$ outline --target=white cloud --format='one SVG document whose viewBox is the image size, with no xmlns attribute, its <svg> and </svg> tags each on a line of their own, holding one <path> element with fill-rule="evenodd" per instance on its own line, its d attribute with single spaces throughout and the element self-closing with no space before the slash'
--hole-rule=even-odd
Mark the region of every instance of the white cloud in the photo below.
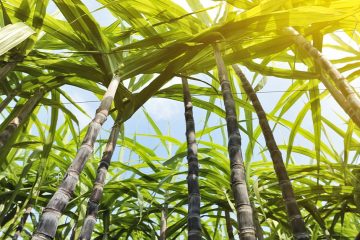
<svg viewBox="0 0 360 240">
<path fill-rule="evenodd" d="M 177 118 L 182 114 L 181 109 L 184 109 L 181 107 L 183 103 L 161 98 L 152 98 L 144 105 L 146 109 L 150 115 L 155 121 L 158 120 L 163 120 L 168 121 L 173 120 Z"/>
</svg>

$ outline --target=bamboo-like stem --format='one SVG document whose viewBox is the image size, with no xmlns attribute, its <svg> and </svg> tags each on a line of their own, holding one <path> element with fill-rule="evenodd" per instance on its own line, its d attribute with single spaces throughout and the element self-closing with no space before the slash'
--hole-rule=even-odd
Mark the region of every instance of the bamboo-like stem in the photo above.
<svg viewBox="0 0 360 240">
<path fill-rule="evenodd" d="M 360 115 L 357 115 L 356 113 L 351 107 L 349 103 L 339 90 L 327 79 L 325 77 L 321 76 L 320 79 L 323 84 L 343 110 L 346 112 L 356 125 L 360 128 Z"/>
<path fill-rule="evenodd" d="M 4 65 L 4 66 L 0 68 L 0 83 L 4 80 L 8 73 L 12 71 L 16 66 L 17 65 L 16 62 L 9 62 Z"/>
<path fill-rule="evenodd" d="M 262 229 L 258 216 L 258 212 L 254 203 L 252 201 L 251 204 L 253 212 L 253 216 L 254 222 L 256 233 L 255 233 L 257 240 L 264 240 L 263 232 Z"/>
<path fill-rule="evenodd" d="M 12 100 L 14 96 L 10 95 L 8 95 L 0 104 L 0 113 L 2 113 L 2 112 L 8 105 Z"/>
<path fill-rule="evenodd" d="M 58 109 L 52 107 L 51 112 L 51 119 L 49 131 L 50 133 L 45 140 L 42 153 L 41 154 L 41 159 L 37 170 L 36 179 L 29 195 L 30 199 L 26 204 L 26 210 L 21 219 L 16 232 L 13 239 L 17 239 L 20 236 L 28 217 L 30 214 L 32 209 L 36 204 L 38 197 L 40 193 L 40 189 L 45 178 L 44 173 L 46 169 L 47 162 L 50 152 L 52 146 L 55 138 L 55 135 L 51 133 L 55 132 L 57 124 L 56 124 L 58 116 Z M 56 90 L 52 90 L 52 99 L 55 101 L 59 100 L 60 96 Z"/>
<path fill-rule="evenodd" d="M 351 118 L 357 118 L 352 120 L 360 127 L 359 123 L 360 115 L 360 99 L 357 95 L 353 88 L 349 83 L 347 79 L 343 76 L 331 62 L 322 55 L 322 53 L 309 42 L 297 31 L 291 27 L 287 27 L 282 31 L 286 34 L 294 36 L 294 41 L 297 46 L 302 49 L 306 51 L 314 60 L 326 73 L 334 82 L 337 87 L 340 91 L 350 106 L 350 110 L 347 111 L 344 109 L 350 116 Z M 333 93 L 329 90 L 332 95 Z M 352 116 L 357 116 L 353 117 Z"/>
<path fill-rule="evenodd" d="M 22 231 L 26 222 L 28 217 L 30 214 L 32 210 L 32 206 L 33 205 L 29 204 L 24 213 L 16 230 L 16 232 L 13 237 L 12 239 L 15 240 L 17 240 L 21 234 Z"/>
<path fill-rule="evenodd" d="M 266 143 L 266 145 L 270 153 L 272 159 L 275 172 L 278 179 L 282 194 L 285 204 L 288 216 L 293 233 L 294 239 L 303 240 L 309 239 L 309 236 L 305 226 L 305 224 L 300 212 L 292 186 L 285 166 L 283 160 L 281 153 L 277 145 L 263 108 L 255 92 L 245 76 L 237 65 L 233 65 L 233 68 L 240 79 L 244 90 L 251 101 L 257 115 L 259 119 L 259 123 L 263 133 Z"/>
<path fill-rule="evenodd" d="M 189 88 L 188 83 L 186 78 L 182 78 L 183 91 L 185 112 L 186 128 L 187 149 L 188 171 L 187 181 L 189 198 L 188 199 L 188 239 L 191 240 L 201 239 L 201 234 L 200 205 L 201 198 L 200 195 L 198 179 L 199 173 L 199 165 L 197 155 L 197 145 L 195 135 L 195 127 L 193 115 L 193 107 Z"/>
<path fill-rule="evenodd" d="M 110 211 L 111 210 L 107 209 L 103 212 L 103 233 L 102 240 L 106 240 L 109 239 L 110 225 Z"/>
<path fill-rule="evenodd" d="M 230 161 L 231 175 L 231 184 L 234 197 L 240 236 L 242 240 L 255 240 L 255 230 L 253 218 L 253 213 L 248 193 L 247 187 L 245 170 L 241 150 L 241 138 L 238 126 L 234 100 L 232 94 L 229 80 L 224 62 L 221 53 L 219 44 L 217 42 L 214 47 L 215 58 L 224 101 L 226 116 L 228 139 L 229 137 L 228 145 L 228 149 Z"/>
<path fill-rule="evenodd" d="M 79 176 L 83 169 L 93 150 L 94 144 L 102 125 L 106 120 L 117 89 L 120 81 L 119 76 L 115 75 L 114 76 L 110 83 L 98 109 L 97 109 L 95 117 L 90 124 L 81 146 L 78 151 L 75 158 L 67 171 L 62 183 L 52 197 L 43 211 L 40 221 L 34 234 L 31 240 L 37 240 L 54 239 L 60 218 L 73 194 L 79 178 Z"/>
<path fill-rule="evenodd" d="M 231 220 L 230 216 L 229 211 L 225 210 L 225 214 L 226 228 L 228 236 L 228 239 L 231 240 L 235 240 L 234 233 L 233 235 L 233 230 L 231 222 Z"/>
<path fill-rule="evenodd" d="M 39 89 L 34 94 L 22 107 L 18 115 L 11 120 L 11 121 L 0 134 L 0 149 L 5 145 L 12 136 L 17 128 L 18 128 L 23 121 L 28 118 L 28 117 L 39 102 L 45 93 L 44 89 Z"/>
<path fill-rule="evenodd" d="M 111 162 L 111 158 L 114 152 L 119 134 L 120 130 L 120 125 L 116 122 L 113 127 L 111 132 L 101 160 L 98 167 L 97 172 L 96 178 L 94 184 L 93 189 L 88 202 L 86 215 L 83 226 L 82 225 L 81 232 L 79 238 L 81 240 L 90 240 L 96 222 L 98 209 L 102 196 L 107 172 Z"/>
<path fill-rule="evenodd" d="M 166 240 L 167 221 L 168 208 L 167 203 L 164 203 L 164 205 L 161 211 L 160 228 L 160 235 L 159 240 Z"/>
</svg>

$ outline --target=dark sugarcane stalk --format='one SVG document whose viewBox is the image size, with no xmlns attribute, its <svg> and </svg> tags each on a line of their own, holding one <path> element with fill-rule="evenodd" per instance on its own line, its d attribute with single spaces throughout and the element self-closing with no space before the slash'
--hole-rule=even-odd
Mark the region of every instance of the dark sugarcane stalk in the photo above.
<svg viewBox="0 0 360 240">
<path fill-rule="evenodd" d="M 12 136 L 13 135 L 15 131 L 25 119 L 27 119 L 39 102 L 44 95 L 45 94 L 45 90 L 44 89 L 40 89 L 35 92 L 33 96 L 28 99 L 28 100 L 21 108 L 18 115 L 14 118 L 11 121 L 0 134 L 0 149 L 5 145 Z"/>
<path fill-rule="evenodd" d="M 344 97 L 349 105 L 350 110 L 345 110 L 357 125 L 360 128 L 359 122 L 360 118 L 360 99 L 357 94 L 347 80 L 328 59 L 325 58 L 320 51 L 309 42 L 297 31 L 291 27 L 287 27 L 282 31 L 286 34 L 292 35 L 294 37 L 294 41 L 297 46 L 305 51 L 309 55 L 313 58 L 317 65 L 321 67 L 333 81 Z M 328 88 L 329 84 L 323 84 Z M 332 91 L 329 90 L 330 93 L 333 94 Z M 320 79 L 323 81 L 323 78 Z"/>
<path fill-rule="evenodd" d="M 233 65 L 233 68 L 238 76 L 241 80 L 244 90 L 251 101 L 257 115 L 259 119 L 259 123 L 263 133 L 266 143 L 266 144 L 271 156 L 276 175 L 278 179 L 282 194 L 285 204 L 288 216 L 293 233 L 294 239 L 303 240 L 310 239 L 306 227 L 296 200 L 294 192 L 280 151 L 277 145 L 263 108 L 255 92 L 245 76 L 237 65 Z"/>
<path fill-rule="evenodd" d="M 9 62 L 5 64 L 5 65 L 0 68 L 0 83 L 5 80 L 5 78 L 9 72 L 13 71 L 17 64 L 17 62 L 13 61 L 14 62 Z"/>
<path fill-rule="evenodd" d="M 253 216 L 256 233 L 255 234 L 257 239 L 260 240 L 264 240 L 264 238 L 262 228 L 258 217 L 258 215 L 259 217 L 258 212 L 254 203 L 255 202 L 251 202 L 251 204 L 253 212 Z"/>
<path fill-rule="evenodd" d="M 193 115 L 193 107 L 189 88 L 188 83 L 186 78 L 182 78 L 183 91 L 185 112 L 186 128 L 187 149 L 188 171 L 188 175 L 187 179 L 189 199 L 188 200 L 188 239 L 191 240 L 201 239 L 202 232 L 201 231 L 200 206 L 201 199 L 200 195 L 198 179 L 199 173 L 199 165 L 197 155 L 197 145 L 195 135 L 195 127 Z"/>
<path fill-rule="evenodd" d="M 96 178 L 94 184 L 93 189 L 88 202 L 86 215 L 83 226 L 82 225 L 81 232 L 79 238 L 81 240 L 90 240 L 96 222 L 99 205 L 101 200 L 107 172 L 111 162 L 111 158 L 114 152 L 119 134 L 120 130 L 120 126 L 118 122 L 115 122 L 111 132 L 101 160 L 98 167 L 97 172 Z"/>
<path fill-rule="evenodd" d="M 225 210 L 225 214 L 226 228 L 228 236 L 228 239 L 231 240 L 235 240 L 234 234 L 233 233 L 233 229 L 232 227 L 230 215 L 228 210 Z"/>
<path fill-rule="evenodd" d="M 166 240 L 167 221 L 168 207 L 168 206 L 165 202 L 161 212 L 160 227 L 160 235 L 159 240 Z"/>
<path fill-rule="evenodd" d="M 1 114 L 3 110 L 7 107 L 9 103 L 13 100 L 14 96 L 10 95 L 9 95 L 7 96 L 6 97 L 6 98 L 2 100 L 1 104 L 0 102 L 0 112 Z"/>
<path fill-rule="evenodd" d="M 110 221 L 111 213 L 109 209 L 107 209 L 103 211 L 102 221 L 103 223 L 103 231 L 102 240 L 106 240 L 109 239 L 110 235 L 109 232 L 110 234 Z"/>
<path fill-rule="evenodd" d="M 237 118 L 234 101 L 231 90 L 229 79 L 227 74 L 226 67 L 221 54 L 219 43 L 215 43 L 214 48 L 215 58 L 224 101 L 226 115 L 227 129 L 229 141 L 228 142 L 228 149 L 230 161 L 231 175 L 231 184 L 234 197 L 236 211 L 239 228 L 239 233 L 242 240 L 255 240 L 255 230 L 253 218 L 253 213 L 248 193 L 247 187 L 245 170 L 241 150 L 241 138 L 238 126 Z"/>
<path fill-rule="evenodd" d="M 31 240 L 37 240 L 54 239 L 60 218 L 70 200 L 71 199 L 78 181 L 79 180 L 79 176 L 83 169 L 93 150 L 94 144 L 102 125 L 106 120 L 117 89 L 120 82 L 119 76 L 115 75 L 114 76 L 110 83 L 98 109 L 97 109 L 95 117 L 90 124 L 81 146 L 78 151 L 75 158 L 69 168 L 59 188 L 54 194 L 43 211 L 40 221 L 34 234 Z"/>
</svg>

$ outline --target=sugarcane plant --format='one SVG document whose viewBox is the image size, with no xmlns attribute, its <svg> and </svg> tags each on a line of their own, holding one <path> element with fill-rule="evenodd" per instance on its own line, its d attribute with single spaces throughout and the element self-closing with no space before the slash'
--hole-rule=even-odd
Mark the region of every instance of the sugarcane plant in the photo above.
<svg viewBox="0 0 360 240">
<path fill-rule="evenodd" d="M 159 240 L 166 240 L 167 221 L 168 207 L 167 203 L 165 202 L 161 210 L 160 225 L 160 233 Z"/>
<path fill-rule="evenodd" d="M 15 97 L 11 94 L 7 95 L 5 99 L 4 98 L 0 104 L 0 113 L 4 112 L 3 111 L 13 99 Z"/>
<path fill-rule="evenodd" d="M 118 121 L 116 121 L 113 127 L 109 137 L 101 160 L 98 167 L 96 177 L 90 197 L 88 201 L 86 215 L 81 231 L 79 238 L 81 240 L 90 240 L 96 222 L 99 205 L 103 194 L 103 190 L 106 178 L 106 175 L 111 162 L 111 158 L 114 152 L 119 134 L 120 130 L 120 125 Z"/>
<path fill-rule="evenodd" d="M 10 114 L 8 118 L 9 122 L 5 125 L 0 135 L 0 170 L 4 170 L 6 167 L 6 158 L 12 147 L 13 142 L 15 141 L 18 134 L 20 128 L 30 117 L 34 110 L 41 100 L 46 92 L 44 88 L 38 88 L 35 92 L 26 102 L 25 104 L 17 106 L 19 107 L 18 111 L 14 112 L 16 114 Z"/>
<path fill-rule="evenodd" d="M 259 119 L 259 124 L 262 130 L 262 132 L 265 138 L 267 148 L 270 153 L 274 168 L 279 184 L 286 207 L 287 212 L 294 238 L 294 239 L 305 240 L 310 239 L 306 227 L 296 200 L 296 196 L 295 195 L 283 160 L 282 155 L 277 145 L 271 129 L 268 122 L 265 112 L 254 90 L 250 84 L 246 77 L 241 70 L 237 65 L 232 65 L 235 72 L 240 79 L 244 90 L 251 102 Z"/>
<path fill-rule="evenodd" d="M 33 210 L 33 209 L 37 204 L 37 200 L 39 196 L 41 191 L 41 187 L 44 183 L 45 178 L 46 178 L 45 174 L 47 167 L 50 153 L 54 142 L 59 114 L 59 108 L 51 108 L 51 118 L 48 136 L 44 139 L 44 143 L 43 148 L 41 154 L 40 163 L 38 168 L 36 172 L 36 179 L 33 187 L 30 193 L 31 198 L 27 201 L 24 202 L 25 211 L 21 217 L 20 221 L 16 227 L 16 231 L 13 237 L 14 240 L 18 239 L 21 235 L 23 231 L 26 222 Z M 55 102 L 60 102 L 60 94 L 56 89 L 51 91 L 52 100 Z M 8 234 L 8 230 L 4 235 L 6 237 Z"/>
<path fill-rule="evenodd" d="M 228 137 L 228 149 L 230 161 L 231 175 L 231 185 L 235 203 L 240 237 L 245 240 L 252 240 L 256 239 L 255 234 L 255 230 L 253 218 L 253 211 L 251 206 L 247 187 L 244 163 L 242 157 L 241 142 L 241 138 L 237 120 L 237 116 L 233 97 L 227 71 L 221 52 L 220 43 L 213 44 L 214 53 L 218 71 L 218 76 L 220 83 L 224 102 L 226 117 L 226 122 Z"/>
<path fill-rule="evenodd" d="M 193 107 L 191 99 L 191 96 L 187 79 L 184 77 L 182 78 L 183 94 L 185 111 L 186 129 L 187 150 L 188 170 L 187 182 L 188 186 L 188 192 L 189 196 L 188 201 L 188 239 L 191 240 L 201 239 L 201 229 L 200 206 L 200 199 L 201 201 L 199 186 L 198 178 L 199 174 L 199 165 L 197 155 L 197 145 L 195 135 L 195 126 L 193 114 Z"/>
<path fill-rule="evenodd" d="M 13 135 L 16 130 L 23 122 L 23 121 L 27 119 L 39 102 L 45 93 L 45 90 L 42 88 L 37 90 L 21 108 L 19 111 L 19 113 L 15 116 L 13 118 L 0 134 L 0 150 L 6 144 Z"/>
<path fill-rule="evenodd" d="M 115 73 L 104 95 L 100 105 L 96 112 L 95 118 L 92 121 L 89 126 L 81 146 L 78 151 L 75 158 L 69 167 L 62 183 L 52 197 L 44 209 L 37 227 L 32 239 L 33 240 L 53 239 L 55 236 L 59 220 L 74 192 L 79 178 L 79 176 L 83 169 L 93 150 L 96 139 L 103 123 L 105 122 L 108 115 L 117 89 L 120 82 L 120 79 Z"/>
<path fill-rule="evenodd" d="M 224 211 L 225 215 L 225 219 L 226 227 L 227 235 L 229 240 L 235 240 L 234 233 L 233 235 L 233 230 L 231 220 L 230 214 L 228 210 L 226 210 Z"/>
<path fill-rule="evenodd" d="M 305 1 L 206 1 L 198 0 L 186 1 L 191 12 L 173 0 L 143 1 L 139 0 L 125 1 L 98 0 L 99 8 L 92 11 L 90 1 L 74 0 L 54 0 L 47 10 L 48 0 L 0 0 L 0 133 L 0 197 L 0 239 L 29 237 L 41 219 L 33 239 L 59 239 L 65 236 L 101 239 L 185 239 L 197 236 L 208 239 L 239 239 L 261 239 L 261 231 L 268 238 L 322 239 L 330 236 L 337 239 L 354 239 L 359 231 L 359 191 L 352 172 L 359 169 L 359 101 L 356 90 L 350 86 L 350 81 L 359 81 L 359 30 L 357 21 L 360 17 L 360 2 L 351 0 Z M 189 171 L 182 166 L 186 143 L 181 142 L 170 128 L 168 136 L 157 129 L 152 137 L 164 145 L 170 155 L 174 146 L 178 148 L 174 156 L 163 156 L 162 148 L 141 143 L 146 134 L 134 133 L 134 113 L 154 96 L 184 102 L 183 86 L 175 84 L 171 79 L 185 72 L 188 79 L 198 80 L 217 89 L 218 83 L 212 72 L 217 62 L 225 106 L 225 111 L 218 106 L 218 92 L 201 84 L 192 84 L 192 103 L 200 112 L 207 111 L 204 127 L 199 130 L 198 164 L 189 164 Z M 102 84 L 107 86 L 112 74 L 111 70 L 118 61 L 126 63 L 120 75 L 123 82 L 115 100 L 115 110 L 122 112 L 122 122 L 130 120 L 126 128 L 127 134 L 134 134 L 134 140 L 125 134 L 118 162 L 111 163 L 113 168 L 100 167 L 86 215 L 86 199 L 94 184 L 87 178 L 83 178 L 77 194 L 74 190 L 82 172 L 94 174 L 93 165 L 85 164 L 92 150 L 99 128 L 108 112 L 99 110 L 72 165 L 68 169 L 79 146 L 77 129 L 82 123 L 77 110 L 87 115 L 80 105 L 87 104 L 89 99 L 78 100 L 68 89 L 79 89 L 98 98 L 103 92 Z M 267 96 L 273 108 L 265 113 L 259 111 L 260 125 L 252 119 L 254 109 L 260 105 L 238 97 L 241 84 L 232 70 L 226 71 L 224 61 L 229 69 L 233 63 L 240 63 L 255 73 L 254 78 L 261 76 L 269 81 Z M 22 107 L 40 85 L 62 94 L 56 101 L 43 97 L 32 107 Z M 331 54 L 331 62 L 323 57 L 317 41 L 323 34 L 324 50 L 337 50 L 345 55 Z M 261 134 L 263 130 L 273 161 L 256 143 Z M 245 133 L 250 144 L 241 145 L 239 121 L 246 121 Z M 280 162 L 279 149 L 288 152 L 286 170 Z M 95 220 L 102 190 L 104 211 L 99 213 L 102 219 Z M 288 143 L 276 145 L 274 138 L 281 132 Z M 311 109 L 314 133 L 304 121 Z M 64 115 L 51 115 L 51 122 L 44 116 L 51 110 L 62 111 Z M 116 18 L 110 23 L 97 18 L 105 13 Z M 272 138 L 266 120 L 276 120 Z M 106 170 L 111 178 L 103 189 L 102 180 Z M 241 147 L 245 147 L 246 166 L 249 170 L 245 173 Z M 226 118 L 228 131 L 228 145 L 222 121 Z M 335 98 L 341 109 L 334 103 L 334 115 L 328 106 Z M 63 183 L 53 197 L 61 176 L 66 173 Z M 245 112 L 244 118 L 238 119 L 234 111 Z M 276 84 L 274 77 L 281 78 L 284 84 Z M 229 194 L 232 187 L 235 209 Z M 59 219 L 67 206 L 66 218 Z M 310 44 L 307 39 L 312 35 L 315 43 Z M 203 184 L 193 181 L 201 176 Z M 192 184 L 199 189 L 193 195 Z M 284 199 L 279 197 L 279 183 Z M 192 152 L 197 146 L 193 137 Z M 284 91 L 277 99 L 275 92 Z M 321 91 L 319 79 L 326 89 Z M 56 10 L 59 14 L 51 14 L 49 10 Z M 351 119 L 341 113 L 342 108 Z M 80 133 L 84 134 L 88 128 L 83 128 Z M 218 11 L 217 16 L 208 13 Z M 72 212 L 76 207 L 80 214 Z M 300 213 L 306 221 L 306 229 Z M 212 125 L 219 120 L 220 126 Z M 31 166 L 27 161 L 31 155 Z M 83 231 L 79 231 L 84 221 Z"/>
<path fill-rule="evenodd" d="M 322 71 L 328 76 L 332 79 L 335 86 L 328 82 L 327 78 L 320 72 L 320 78 L 329 91 L 334 97 L 339 104 L 354 122 L 360 127 L 360 99 L 354 88 L 350 85 L 348 81 L 328 59 L 315 47 L 302 36 L 297 30 L 292 27 L 287 27 L 283 29 L 284 34 L 288 34 L 294 38 L 294 42 L 299 48 L 303 50 L 309 55 L 313 58 L 317 65 L 320 66 Z M 337 89 L 333 89 L 336 85 Z"/>
</svg>

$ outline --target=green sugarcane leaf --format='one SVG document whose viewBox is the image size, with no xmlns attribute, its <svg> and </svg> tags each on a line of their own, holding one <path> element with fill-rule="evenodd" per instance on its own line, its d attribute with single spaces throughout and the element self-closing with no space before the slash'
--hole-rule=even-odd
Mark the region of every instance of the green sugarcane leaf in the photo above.
<svg viewBox="0 0 360 240">
<path fill-rule="evenodd" d="M 23 22 L 17 22 L 19 23 L 10 24 L 0 29 L 0 56 L 17 46 L 31 36 L 31 35 L 35 34 L 35 31 Z"/>
</svg>

